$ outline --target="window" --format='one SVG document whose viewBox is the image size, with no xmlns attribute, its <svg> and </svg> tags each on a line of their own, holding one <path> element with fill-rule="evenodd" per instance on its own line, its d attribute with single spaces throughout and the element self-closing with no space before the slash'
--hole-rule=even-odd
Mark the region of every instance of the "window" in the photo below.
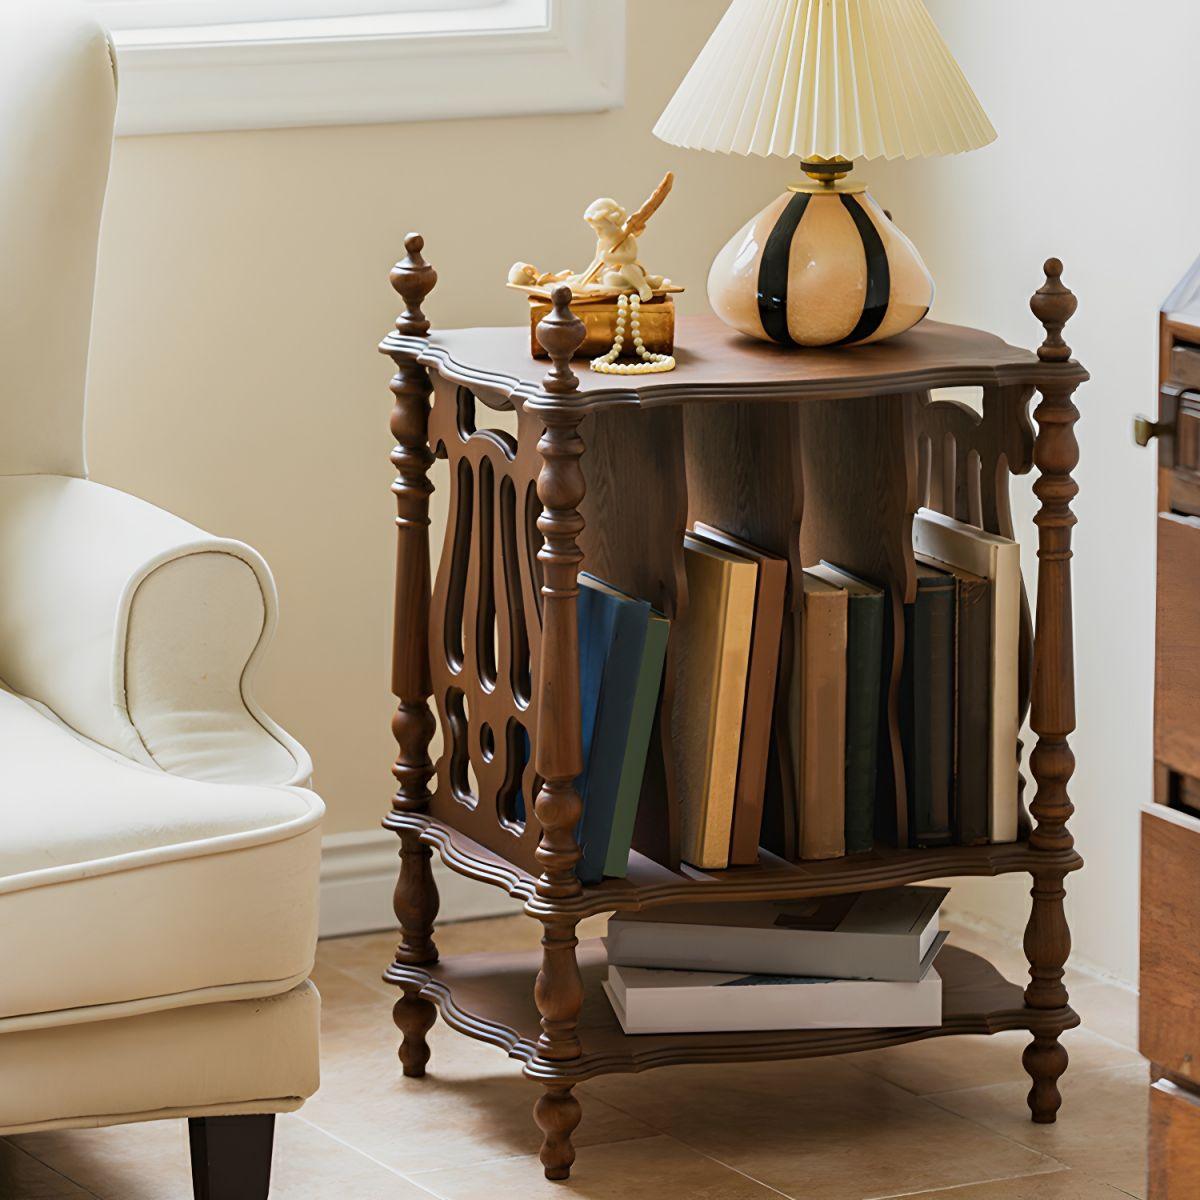
<svg viewBox="0 0 1200 1200">
<path fill-rule="evenodd" d="M 269 22 L 300 19 L 320 19 L 420 12 L 436 13 L 467 9 L 482 9 L 502 5 L 505 0 L 243 0 L 95 0 L 102 18 L 112 30 L 136 29 L 140 30 Z"/>
<path fill-rule="evenodd" d="M 120 73 L 118 134 L 129 134 L 510 115 L 538 112 L 600 111 L 624 102 L 625 0 L 90 0 L 116 41 Z"/>
</svg>

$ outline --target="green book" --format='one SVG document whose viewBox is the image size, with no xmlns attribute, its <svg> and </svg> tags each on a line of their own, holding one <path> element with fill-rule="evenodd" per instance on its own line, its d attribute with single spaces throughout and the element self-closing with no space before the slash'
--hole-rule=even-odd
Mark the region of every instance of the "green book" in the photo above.
<svg viewBox="0 0 1200 1200">
<path fill-rule="evenodd" d="M 604 876 L 623 878 L 626 874 L 646 762 L 662 684 L 670 623 L 664 616 L 651 609 L 632 707 L 628 739 L 621 768 L 616 801 L 605 859 Z"/>
<path fill-rule="evenodd" d="M 811 569 L 811 573 L 848 593 L 848 608 L 845 795 L 845 851 L 847 855 L 869 852 L 874 844 L 875 800 L 877 787 L 884 630 L 884 590 L 862 580 L 825 561 L 819 567 Z"/>
<path fill-rule="evenodd" d="M 951 798 L 953 783 L 955 723 L 954 719 L 956 582 L 952 575 L 918 562 L 916 601 L 905 606 L 905 644 L 900 703 L 900 730 L 904 756 L 909 825 L 909 844 L 913 847 L 932 847 L 952 844 Z"/>
</svg>

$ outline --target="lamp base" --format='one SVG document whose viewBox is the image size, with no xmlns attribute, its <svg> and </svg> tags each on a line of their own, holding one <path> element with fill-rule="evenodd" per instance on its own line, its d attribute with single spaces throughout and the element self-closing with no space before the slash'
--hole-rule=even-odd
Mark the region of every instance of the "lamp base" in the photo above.
<svg viewBox="0 0 1200 1200">
<path fill-rule="evenodd" d="M 917 250 L 866 191 L 820 184 L 786 192 L 742 228 L 716 257 L 709 276 L 708 293 L 713 311 L 727 324 L 749 336 L 787 346 L 814 347 L 862 345 L 898 335 L 913 327 L 928 313 L 934 298 L 934 282 Z"/>
</svg>

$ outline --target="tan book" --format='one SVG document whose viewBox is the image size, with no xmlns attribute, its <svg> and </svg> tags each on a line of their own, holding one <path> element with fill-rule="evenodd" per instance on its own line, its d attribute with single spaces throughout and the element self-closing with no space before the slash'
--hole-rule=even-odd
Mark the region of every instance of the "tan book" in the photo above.
<svg viewBox="0 0 1200 1200">
<path fill-rule="evenodd" d="M 688 588 L 688 607 L 674 628 L 676 679 L 671 725 L 676 765 L 675 780 L 680 809 L 682 858 L 704 870 L 728 867 L 758 573 L 757 564 L 687 533 L 683 544 Z"/>
<path fill-rule="evenodd" d="M 801 859 L 839 858 L 845 854 L 845 772 L 848 623 L 848 597 L 845 591 L 806 571 L 803 576 L 803 598 L 798 635 L 801 657 L 800 670 L 793 672 L 792 715 L 791 726 L 798 736 L 800 752 L 796 757 Z"/>
<path fill-rule="evenodd" d="M 758 862 L 782 630 L 788 575 L 788 561 L 712 526 L 696 522 L 696 535 L 758 564 L 758 572 L 748 678 L 734 808 L 730 865 L 753 865 Z"/>
</svg>

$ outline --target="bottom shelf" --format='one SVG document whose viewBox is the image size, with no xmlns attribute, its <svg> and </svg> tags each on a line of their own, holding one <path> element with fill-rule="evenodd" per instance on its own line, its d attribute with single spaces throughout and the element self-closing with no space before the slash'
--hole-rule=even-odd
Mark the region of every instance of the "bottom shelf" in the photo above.
<svg viewBox="0 0 1200 1200">
<path fill-rule="evenodd" d="M 390 966 L 384 977 L 393 984 L 418 984 L 423 997 L 433 1002 L 448 1025 L 463 1034 L 498 1046 L 525 1064 L 525 1075 L 538 1080 L 581 1080 L 607 1073 L 636 1072 L 667 1065 L 812 1057 L 849 1053 L 940 1036 L 996 1033 L 1008 1030 L 1057 1032 L 1080 1024 L 1072 1009 L 1038 1010 L 1025 1008 L 1022 987 L 1008 981 L 983 957 L 947 944 L 935 962 L 943 981 L 943 1023 L 940 1027 L 661 1035 L 628 1035 L 623 1032 L 600 986 L 608 964 L 599 939 L 581 943 L 577 954 L 586 993 L 578 1027 L 584 1055 L 568 1062 L 549 1062 L 536 1057 L 536 1042 L 541 1029 L 533 997 L 533 984 L 541 964 L 541 951 L 460 956 L 428 967 Z"/>
</svg>

